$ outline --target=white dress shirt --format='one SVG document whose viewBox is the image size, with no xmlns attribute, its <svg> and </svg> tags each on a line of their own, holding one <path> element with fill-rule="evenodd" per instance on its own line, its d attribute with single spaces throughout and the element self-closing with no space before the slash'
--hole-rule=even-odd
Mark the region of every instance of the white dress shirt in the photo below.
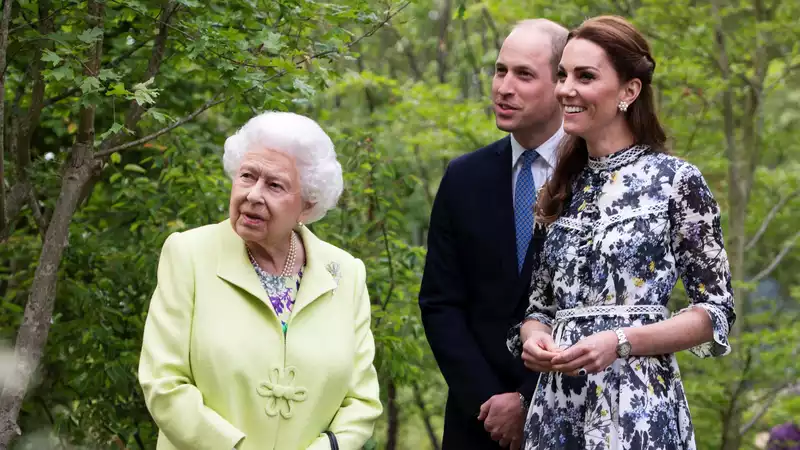
<svg viewBox="0 0 800 450">
<path fill-rule="evenodd" d="M 563 127 L 560 127 L 557 132 L 546 141 L 534 150 L 541 156 L 532 162 L 531 166 L 535 187 L 537 192 L 546 182 L 550 177 L 556 164 L 558 146 L 564 134 Z M 516 140 L 512 133 L 511 137 L 512 155 L 512 203 L 515 195 L 516 182 L 522 166 L 521 156 L 526 149 Z"/>
</svg>

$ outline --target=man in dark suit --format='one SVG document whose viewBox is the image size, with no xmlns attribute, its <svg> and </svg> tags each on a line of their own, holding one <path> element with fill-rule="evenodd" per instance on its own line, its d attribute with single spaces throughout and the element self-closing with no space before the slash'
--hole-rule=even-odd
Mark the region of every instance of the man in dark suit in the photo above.
<svg viewBox="0 0 800 450">
<path fill-rule="evenodd" d="M 557 67 L 567 36 L 567 29 L 547 20 L 535 19 L 520 22 L 505 40 L 498 56 L 492 86 L 492 95 L 497 127 L 511 135 L 485 147 L 454 159 L 445 171 L 432 210 L 428 240 L 428 250 L 419 301 L 427 337 L 439 366 L 449 387 L 443 441 L 443 450 L 520 448 L 527 405 L 535 388 L 538 375 L 525 369 L 521 361 L 513 358 L 506 348 L 506 335 L 509 329 L 524 318 L 530 281 L 533 251 L 529 251 L 533 225 L 533 207 L 537 189 L 545 183 L 555 164 L 556 148 L 563 134 L 561 108 L 554 95 L 557 78 Z"/>
</svg>

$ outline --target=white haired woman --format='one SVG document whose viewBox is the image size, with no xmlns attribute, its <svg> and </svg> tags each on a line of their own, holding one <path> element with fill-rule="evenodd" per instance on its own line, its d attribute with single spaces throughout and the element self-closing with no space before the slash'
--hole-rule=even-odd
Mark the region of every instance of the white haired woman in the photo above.
<svg viewBox="0 0 800 450">
<path fill-rule="evenodd" d="M 158 269 L 158 283 L 149 308 L 138 375 L 149 410 L 159 428 L 158 450 L 359 449 L 367 441 L 382 410 L 376 372 L 373 366 L 374 343 L 370 328 L 370 304 L 366 286 L 364 264 L 344 251 L 318 239 L 304 224 L 322 218 L 336 203 L 343 188 L 342 173 L 331 140 L 313 120 L 291 113 L 269 112 L 253 118 L 225 142 L 224 167 L 232 181 L 228 221 L 170 235 L 164 244 Z"/>
</svg>

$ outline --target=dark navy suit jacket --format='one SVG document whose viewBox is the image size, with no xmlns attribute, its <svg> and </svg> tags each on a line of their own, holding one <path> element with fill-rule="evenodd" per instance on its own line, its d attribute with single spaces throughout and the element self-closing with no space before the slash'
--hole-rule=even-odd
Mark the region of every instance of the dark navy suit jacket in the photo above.
<svg viewBox="0 0 800 450">
<path fill-rule="evenodd" d="M 519 359 L 513 358 L 506 347 L 506 336 L 509 329 L 524 318 L 533 260 L 539 246 L 538 240 L 531 240 L 521 274 L 517 270 L 516 241 L 512 191 L 512 152 L 510 138 L 506 137 L 474 152 L 455 158 L 447 167 L 434 202 L 428 236 L 428 249 L 419 300 L 426 335 L 440 369 L 449 387 L 443 442 L 443 450 L 477 449 L 498 449 L 499 445 L 492 440 L 477 418 L 481 404 L 497 393 L 520 392 L 530 401 L 539 375 L 527 370 Z"/>
</svg>

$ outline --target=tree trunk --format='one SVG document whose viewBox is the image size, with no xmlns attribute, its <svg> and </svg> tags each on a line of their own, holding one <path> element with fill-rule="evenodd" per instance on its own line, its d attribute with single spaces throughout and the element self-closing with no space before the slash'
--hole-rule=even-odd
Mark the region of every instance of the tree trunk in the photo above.
<svg viewBox="0 0 800 450">
<path fill-rule="evenodd" d="M 89 182 L 99 165 L 93 156 L 95 105 L 81 107 L 78 135 L 71 151 L 70 157 L 65 166 L 60 194 L 56 202 L 51 222 L 48 226 L 33 282 L 15 344 L 15 367 L 10 380 L 6 380 L 0 402 L 0 450 L 7 450 L 12 440 L 21 433 L 16 422 L 31 379 L 42 358 L 50 327 L 55 301 L 58 272 L 64 250 L 68 243 L 70 223 L 79 203 L 82 191 Z M 88 76 L 95 76 L 99 73 L 102 44 L 102 38 L 91 49 L 85 72 Z M 104 5 L 92 0 L 88 1 L 88 24 L 102 28 Z"/>
<path fill-rule="evenodd" d="M 388 385 L 387 394 L 387 418 L 388 422 L 387 433 L 387 443 L 386 450 L 397 450 L 397 446 L 399 431 L 399 409 L 397 403 L 397 396 L 396 387 L 393 380 L 390 380 Z"/>
<path fill-rule="evenodd" d="M 746 219 L 747 193 L 749 189 L 745 175 L 748 169 L 742 154 L 744 150 L 736 141 L 736 122 L 735 117 L 733 75 L 729 59 L 723 21 L 721 0 L 712 0 L 712 7 L 715 27 L 714 32 L 718 58 L 717 62 L 725 86 L 722 95 L 723 118 L 727 157 L 729 161 L 729 182 L 728 197 L 729 221 L 727 250 L 734 285 L 745 279 L 744 255 L 746 243 Z M 739 450 L 739 431 L 741 420 L 741 415 L 737 404 L 739 400 L 735 394 L 730 400 L 731 404 L 727 411 L 723 412 L 722 450 Z M 737 320 L 730 332 L 731 337 L 739 336 L 744 328 L 745 312 L 744 289 L 735 289 L 734 295 L 736 300 L 735 305 Z"/>
<path fill-rule="evenodd" d="M 439 21 L 439 29 L 437 45 L 437 54 L 438 78 L 440 83 L 444 84 L 447 80 L 447 66 L 448 44 L 449 27 L 452 14 L 452 0 L 444 0 L 444 3 L 438 19 Z"/>
<path fill-rule="evenodd" d="M 414 383 L 413 388 L 415 400 L 420 410 L 422 417 L 431 445 L 434 450 L 440 450 L 441 447 L 437 436 L 435 432 L 431 421 L 431 417 L 427 410 L 422 394 L 421 390 L 418 384 Z"/>
<path fill-rule="evenodd" d="M 5 153 L 5 90 L 5 70 L 0 75 L 0 231 L 4 228 L 6 223 L 5 188 L 5 167 L 4 163 Z M 6 68 L 6 55 L 12 0 L 5 0 L 3 8 L 3 12 L 2 21 L 0 25 L 0 67 Z"/>
<path fill-rule="evenodd" d="M 19 329 L 15 345 L 16 357 L 16 366 L 12 375 L 14 383 L 5 383 L 0 411 L 0 450 L 6 450 L 11 442 L 19 433 L 16 421 L 31 377 L 42 358 L 51 323 L 55 300 L 58 271 L 64 250 L 68 243 L 69 226 L 78 204 L 82 190 L 91 178 L 96 165 L 91 154 L 91 141 L 87 144 L 77 144 L 73 150 L 74 155 L 65 175 L 61 190 L 45 240 L 34 277 L 33 285 L 25 309 L 23 321 Z"/>
</svg>

